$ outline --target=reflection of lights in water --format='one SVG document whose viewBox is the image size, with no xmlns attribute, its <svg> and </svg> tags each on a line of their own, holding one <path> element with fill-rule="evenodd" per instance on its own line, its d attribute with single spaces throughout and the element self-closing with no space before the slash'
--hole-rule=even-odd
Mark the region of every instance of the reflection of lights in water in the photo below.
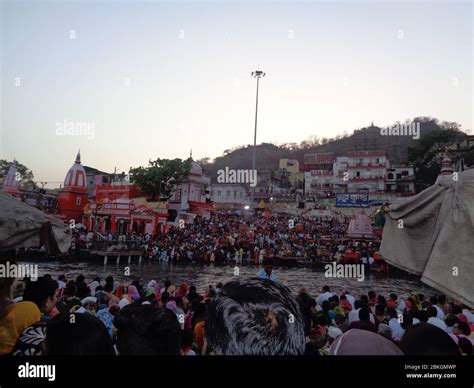
<svg viewBox="0 0 474 388">
<path fill-rule="evenodd" d="M 90 283 L 95 276 L 100 277 L 102 286 L 107 276 L 113 276 L 115 280 L 128 284 L 138 278 L 141 284 L 145 285 L 151 280 L 155 280 L 161 284 L 168 279 L 177 284 L 184 282 L 197 287 L 198 292 L 203 292 L 208 285 L 235 280 L 234 271 L 234 265 L 201 265 L 183 264 L 175 265 L 162 262 L 151 262 L 144 260 L 140 266 L 136 259 L 129 265 L 124 258 L 120 261 L 120 265 L 110 264 L 104 267 L 103 262 L 78 262 L 66 264 L 58 262 L 46 263 L 38 262 L 39 276 L 50 274 L 55 279 L 62 274 L 66 274 L 68 280 L 73 279 L 82 273 L 86 278 L 86 282 Z M 287 268 L 275 267 L 279 283 L 286 285 L 296 294 L 300 288 L 306 288 L 314 298 L 321 292 L 322 286 L 327 285 L 331 288 L 331 292 L 341 295 L 346 287 L 356 298 L 372 290 L 386 297 L 393 292 L 400 298 L 406 298 L 412 290 L 429 296 L 440 293 L 412 278 L 401 277 L 394 274 L 388 277 L 371 273 L 366 274 L 364 282 L 358 282 L 356 278 L 326 278 L 324 270 L 316 271 L 309 268 Z M 255 277 L 256 273 L 260 269 L 249 264 L 239 265 L 239 279 Z M 124 276 L 124 267 L 130 267 L 130 276 Z"/>
</svg>

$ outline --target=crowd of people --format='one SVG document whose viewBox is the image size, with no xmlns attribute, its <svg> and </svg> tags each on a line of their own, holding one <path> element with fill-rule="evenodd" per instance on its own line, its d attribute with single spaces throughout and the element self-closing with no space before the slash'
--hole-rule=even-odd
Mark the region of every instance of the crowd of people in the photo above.
<svg viewBox="0 0 474 388">
<path fill-rule="evenodd" d="M 215 355 L 305 355 L 309 356 L 336 355 L 472 355 L 474 315 L 470 309 L 455 301 L 449 301 L 441 294 L 429 297 L 413 292 L 405 299 L 394 294 L 382 295 L 373 291 L 360 295 L 352 295 L 348 289 L 339 295 L 332 292 L 328 286 L 323 286 L 319 295 L 310 295 L 307 290 L 301 289 L 295 294 L 273 277 L 271 266 L 267 263 L 255 278 L 237 278 L 225 284 L 207 285 L 202 289 L 186 283 L 174 284 L 168 280 L 160 284 L 153 280 L 143 283 L 138 279 L 128 284 L 117 281 L 113 277 L 86 279 L 81 275 L 69 280 L 64 274 L 55 279 L 46 274 L 35 281 L 26 281 L 22 294 L 16 298 L 12 294 L 14 279 L 0 279 L 0 355 L 175 355 L 192 356 Z"/>
<path fill-rule="evenodd" d="M 333 259 L 340 260 L 342 255 L 347 251 L 353 252 L 368 263 L 380 246 L 380 240 L 358 242 L 346 238 L 349 219 L 345 216 L 314 218 L 284 214 L 275 214 L 265 217 L 261 214 L 222 211 L 207 219 L 196 217 L 193 223 L 182 224 L 182 227 L 171 226 L 166 232 L 155 235 L 134 233 L 106 233 L 107 247 L 114 245 L 114 249 L 142 250 L 146 258 L 167 262 L 233 263 L 252 262 L 259 265 L 266 259 L 281 259 L 287 257 L 296 257 L 310 262 L 324 257 L 329 261 Z M 77 246 L 86 245 L 86 236 L 82 235 L 77 240 Z"/>
</svg>

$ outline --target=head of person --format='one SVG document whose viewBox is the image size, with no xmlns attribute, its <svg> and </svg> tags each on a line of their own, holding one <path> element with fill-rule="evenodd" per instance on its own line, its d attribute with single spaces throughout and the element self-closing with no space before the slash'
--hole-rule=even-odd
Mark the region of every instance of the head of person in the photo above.
<svg viewBox="0 0 474 388">
<path fill-rule="evenodd" d="M 457 323 L 459 320 L 456 316 L 452 314 L 448 314 L 445 318 L 445 322 L 448 328 L 449 327 L 453 327 L 455 323 Z"/>
<path fill-rule="evenodd" d="M 66 282 L 66 277 L 63 273 L 62 275 L 59 275 L 58 280 L 64 282 Z"/>
<path fill-rule="evenodd" d="M 453 334 L 456 335 L 461 335 L 470 336 L 471 332 L 471 330 L 469 324 L 463 321 L 459 320 L 453 325 Z"/>
<path fill-rule="evenodd" d="M 264 264 L 264 270 L 269 276 L 272 273 L 273 269 L 273 264 L 272 260 L 268 259 L 267 259 Z"/>
<path fill-rule="evenodd" d="M 324 285 L 322 288 L 322 293 L 330 292 L 330 287 L 328 285 Z"/>
<path fill-rule="evenodd" d="M 429 318 L 428 314 L 426 310 L 418 310 L 420 311 L 416 312 L 415 317 L 421 322 L 427 323 L 425 322 L 427 322 Z"/>
<path fill-rule="evenodd" d="M 429 299 L 432 306 L 433 304 L 433 306 L 437 304 L 438 304 L 438 299 L 437 297 L 433 295 L 433 297 L 432 295 Z"/>
<path fill-rule="evenodd" d="M 395 293 L 391 293 L 389 296 L 391 300 L 396 301 L 398 298 L 396 294 Z"/>
<path fill-rule="evenodd" d="M 438 304 L 441 306 L 446 304 L 446 295 L 442 294 L 439 294 L 438 297 Z"/>
<path fill-rule="evenodd" d="M 430 306 L 426 309 L 428 316 L 428 318 L 435 317 L 437 316 L 437 310 L 434 306 Z"/>
<path fill-rule="evenodd" d="M 376 293 L 372 290 L 371 289 L 368 293 L 368 298 L 371 299 L 375 299 L 376 297 Z"/>
<path fill-rule="evenodd" d="M 144 305 L 136 302 L 122 308 L 118 314 L 114 319 L 114 325 L 117 329 L 117 347 L 120 355 L 179 355 L 180 347 L 181 330 L 179 323 L 175 314 L 167 308 L 159 308 L 150 304 Z"/>
<path fill-rule="evenodd" d="M 395 318 L 397 318 L 397 313 L 396 309 L 389 307 L 385 309 L 385 314 L 384 312 L 385 317 L 389 320 Z"/>
<path fill-rule="evenodd" d="M 394 343 L 380 335 L 366 330 L 352 329 L 339 336 L 335 342 L 331 345 L 330 352 L 331 355 L 384 355 L 404 355 Z"/>
<path fill-rule="evenodd" d="M 288 288 L 282 285 L 266 279 L 254 279 L 231 281 L 223 286 L 222 291 L 216 299 L 208 305 L 208 317 L 205 328 L 206 338 L 211 351 L 215 354 L 222 355 L 300 355 L 304 354 L 305 344 L 304 321 L 298 304 Z"/>
<path fill-rule="evenodd" d="M 111 338 L 104 324 L 96 317 L 86 313 L 62 314 L 47 323 L 46 337 L 43 346 L 43 354 L 48 355 L 114 355 L 115 353 Z"/>
<path fill-rule="evenodd" d="M 459 348 L 450 336 L 443 330 L 433 325 L 425 323 L 418 323 L 407 328 L 401 340 L 400 347 L 405 355 L 459 355 L 460 353 Z"/>
<path fill-rule="evenodd" d="M 34 281 L 29 281 L 26 286 L 24 292 L 23 297 L 23 301 L 30 301 L 36 304 L 41 312 L 46 315 L 50 314 L 56 305 L 57 301 L 57 296 L 58 282 L 46 277 L 41 277 Z"/>
<path fill-rule="evenodd" d="M 360 309 L 358 314 L 360 322 L 361 321 L 369 321 L 370 319 L 370 313 L 369 309 L 364 307 Z"/>
<path fill-rule="evenodd" d="M 78 275 L 76 278 L 76 283 L 81 283 L 85 281 L 85 277 L 82 275 Z"/>
</svg>

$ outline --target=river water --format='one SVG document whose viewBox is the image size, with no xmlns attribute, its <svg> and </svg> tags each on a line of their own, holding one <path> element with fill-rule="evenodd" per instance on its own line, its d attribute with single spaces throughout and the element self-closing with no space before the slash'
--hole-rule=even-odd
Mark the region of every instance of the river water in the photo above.
<svg viewBox="0 0 474 388">
<path fill-rule="evenodd" d="M 63 262 L 59 261 L 45 262 L 28 262 L 22 261 L 23 264 L 37 264 L 39 275 L 50 274 L 55 278 L 61 274 L 66 274 L 68 279 L 74 279 L 77 275 L 82 274 L 86 277 L 86 281 L 90 281 L 94 276 L 99 276 L 103 282 L 107 276 L 111 275 L 117 280 L 122 281 L 127 284 L 136 279 L 140 279 L 142 284 L 154 279 L 162 284 L 167 278 L 174 283 L 186 282 L 191 285 L 195 285 L 199 292 L 203 292 L 206 286 L 210 284 L 214 285 L 219 281 L 224 283 L 237 278 L 243 279 L 253 277 L 260 268 L 248 264 L 239 266 L 239 275 L 234 277 L 234 265 L 217 265 L 181 264 L 177 265 L 161 262 L 151 262 L 143 261 L 141 265 L 133 261 L 129 266 L 123 258 L 119 266 L 114 261 L 105 266 L 101 263 L 85 262 Z M 438 292 L 422 283 L 416 277 L 395 273 L 387 275 L 366 273 L 364 281 L 360 282 L 355 278 L 327 278 L 324 271 L 306 267 L 292 268 L 281 268 L 273 268 L 277 275 L 277 280 L 296 292 L 301 288 L 306 288 L 312 296 L 318 296 L 323 285 L 329 285 L 332 291 L 340 295 L 344 289 L 349 289 L 351 293 L 357 296 L 372 290 L 387 297 L 392 291 L 400 297 L 407 297 L 410 292 L 415 291 L 429 297 Z M 124 276 L 126 266 L 129 267 L 130 276 Z"/>
</svg>

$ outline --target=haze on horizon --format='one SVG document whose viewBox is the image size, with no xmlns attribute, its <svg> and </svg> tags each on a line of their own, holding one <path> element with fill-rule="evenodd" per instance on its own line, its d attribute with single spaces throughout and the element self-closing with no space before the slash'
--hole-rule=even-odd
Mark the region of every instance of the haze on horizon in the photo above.
<svg viewBox="0 0 474 388">
<path fill-rule="evenodd" d="M 429 116 L 459 123 L 463 130 L 473 129 L 473 3 L 443 2 L 276 2 L 266 1 L 241 3 L 233 1 L 194 2 L 72 1 L 52 2 L 6 1 L 1 3 L 1 104 L 0 158 L 10 160 L 14 157 L 34 171 L 35 180 L 52 182 L 50 188 L 59 186 L 80 148 L 83 164 L 110 172 L 145 165 L 150 158 L 187 158 L 191 149 L 194 159 L 220 156 L 225 149 L 253 143 L 256 80 L 249 73 L 259 68 L 268 74 L 261 81 L 257 142 L 300 142 L 312 135 L 329 138 L 371 124 L 383 126 L 419 116 Z M 93 136 L 63 136 L 57 134 L 57 127 L 69 122 L 93 125 Z"/>
</svg>

